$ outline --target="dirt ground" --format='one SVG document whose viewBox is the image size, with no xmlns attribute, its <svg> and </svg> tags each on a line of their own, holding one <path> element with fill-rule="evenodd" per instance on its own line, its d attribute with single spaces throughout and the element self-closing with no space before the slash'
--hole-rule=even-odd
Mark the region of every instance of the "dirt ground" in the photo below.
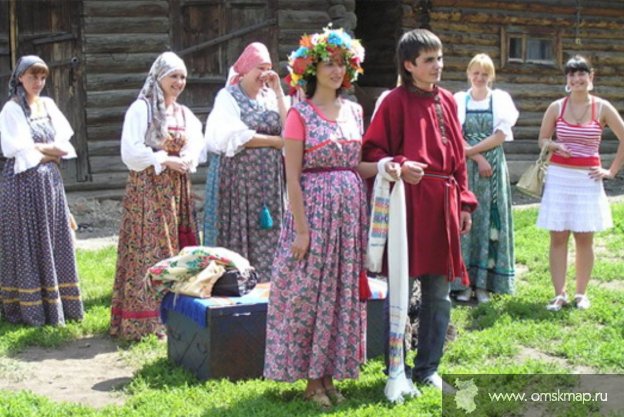
<svg viewBox="0 0 624 417">
<path fill-rule="evenodd" d="M 33 347 L 12 357 L 0 357 L 0 390 L 12 390 L 16 391 L 27 390 L 59 402 L 80 403 L 98 408 L 113 404 L 122 405 L 125 399 L 120 389 L 131 380 L 134 370 L 124 363 L 115 342 L 109 338 L 98 336 L 73 341 L 57 349 L 48 349 Z"/>
<path fill-rule="evenodd" d="M 75 341 L 57 349 L 30 348 L 12 357 L 0 357 L 0 390 L 29 390 L 57 401 L 75 402 L 96 407 L 101 407 L 111 404 L 123 404 L 124 396 L 120 389 L 131 380 L 134 370 L 124 362 L 115 341 L 103 336 L 98 336 Z M 120 200 L 102 200 L 89 199 L 76 195 L 68 195 L 70 208 L 78 223 L 77 248 L 93 249 L 116 244 L 121 212 Z M 605 182 L 607 194 L 620 201 L 624 200 L 624 174 L 619 179 Z M 516 206 L 528 206 L 538 203 L 537 200 L 514 191 L 512 203 Z M 539 359 L 540 353 L 530 352 L 525 349 L 521 355 Z"/>
</svg>

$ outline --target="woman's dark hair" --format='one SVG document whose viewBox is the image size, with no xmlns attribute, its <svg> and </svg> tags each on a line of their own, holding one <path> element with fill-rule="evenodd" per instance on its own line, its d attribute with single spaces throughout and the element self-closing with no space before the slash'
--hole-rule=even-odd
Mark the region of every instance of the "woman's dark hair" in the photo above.
<svg viewBox="0 0 624 417">
<path fill-rule="evenodd" d="M 564 69 L 564 74 L 566 75 L 580 71 L 591 73 L 593 69 L 589 61 L 584 57 L 580 55 L 575 55 L 566 62 Z"/>
<path fill-rule="evenodd" d="M 311 99 L 313 96 L 316 90 L 317 85 L 317 81 L 316 76 L 313 76 L 307 75 L 302 78 L 306 81 L 305 90 L 305 92 L 306 98 Z M 340 87 L 336 92 L 336 97 L 340 96 L 344 88 Z"/>
<path fill-rule="evenodd" d="M 404 62 L 407 61 L 414 63 L 422 51 L 436 51 L 442 49 L 442 41 L 434 34 L 426 29 L 415 29 L 403 34 L 398 43 L 396 53 L 397 65 L 401 79 L 402 85 L 411 85 L 413 82 L 411 73 L 405 69 Z"/>
</svg>

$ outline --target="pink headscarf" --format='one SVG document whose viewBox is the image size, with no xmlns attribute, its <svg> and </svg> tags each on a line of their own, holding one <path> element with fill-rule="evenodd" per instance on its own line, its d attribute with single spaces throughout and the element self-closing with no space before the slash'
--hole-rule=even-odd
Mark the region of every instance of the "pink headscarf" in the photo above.
<svg viewBox="0 0 624 417">
<path fill-rule="evenodd" d="M 232 85 L 238 83 L 243 76 L 256 67 L 261 64 L 272 64 L 271 58 L 267 48 L 263 43 L 255 42 L 247 46 L 229 71 L 227 85 Z"/>
</svg>

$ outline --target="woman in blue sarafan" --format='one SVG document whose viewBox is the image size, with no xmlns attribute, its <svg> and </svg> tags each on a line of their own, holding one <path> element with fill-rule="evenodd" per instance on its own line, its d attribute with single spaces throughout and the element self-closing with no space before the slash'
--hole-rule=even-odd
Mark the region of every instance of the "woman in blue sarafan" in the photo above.
<svg viewBox="0 0 624 417">
<path fill-rule="evenodd" d="M 9 83 L 9 99 L 0 113 L 0 136 L 3 155 L 7 158 L 3 168 L 0 189 L 0 315 L 10 322 L 36 326 L 49 325 L 63 325 L 68 320 L 81 320 L 84 314 L 79 287 L 69 211 L 59 164 L 62 159 L 76 158 L 76 152 L 69 140 L 74 133 L 69 123 L 51 98 L 40 96 L 49 73 L 46 63 L 39 56 L 29 55 L 23 57 L 17 62 Z"/>
<path fill-rule="evenodd" d="M 515 263 L 511 190 L 508 170 L 503 148 L 503 142 L 514 140 L 511 128 L 515 125 L 519 114 L 510 95 L 506 91 L 490 88 L 495 78 L 494 64 L 487 54 L 478 54 L 468 63 L 467 76 L 472 87 L 466 91 L 458 92 L 454 96 L 458 106 L 458 114 L 466 144 L 465 149 L 467 160 L 469 188 L 478 198 L 479 206 L 472 216 L 473 223 L 471 232 L 462 237 L 462 253 L 470 278 L 470 287 L 463 287 L 457 279 L 451 286 L 451 291 L 458 291 L 456 297 L 457 301 L 469 301 L 474 293 L 479 303 L 489 301 L 489 292 L 507 294 L 514 292 Z"/>
</svg>

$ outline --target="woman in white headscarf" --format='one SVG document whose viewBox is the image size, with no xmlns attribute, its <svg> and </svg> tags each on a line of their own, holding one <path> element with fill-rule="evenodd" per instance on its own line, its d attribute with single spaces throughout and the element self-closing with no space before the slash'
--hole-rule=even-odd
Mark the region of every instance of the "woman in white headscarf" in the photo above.
<svg viewBox="0 0 624 417">
<path fill-rule="evenodd" d="M 130 171 L 123 204 L 123 213 L 119 237 L 117 265 L 112 302 L 110 335 L 129 340 L 137 340 L 149 334 L 164 335 L 159 316 L 160 297 L 144 285 L 144 277 L 148 268 L 159 261 L 177 254 L 182 247 L 198 244 L 198 238 L 190 189 L 190 173 L 195 172 L 203 145 L 202 124 L 187 107 L 176 102 L 185 87 L 187 72 L 184 61 L 172 52 L 165 52 L 159 56 L 153 64 L 138 98 L 127 110 L 124 121 L 121 142 L 121 158 Z"/>
<path fill-rule="evenodd" d="M 83 319 L 83 307 L 80 297 L 69 214 L 62 178 L 58 165 L 61 159 L 76 158 L 76 153 L 69 140 L 74 133 L 67 120 L 50 97 L 40 97 L 49 71 L 44 61 L 37 56 L 29 55 L 19 59 L 9 82 L 9 99 L 0 113 L 0 136 L 3 155 L 6 159 L 0 182 L 0 250 L 2 254 L 0 265 L 0 315 L 10 322 L 38 326 L 46 324 L 63 325 L 67 319 L 78 320 Z"/>
</svg>

